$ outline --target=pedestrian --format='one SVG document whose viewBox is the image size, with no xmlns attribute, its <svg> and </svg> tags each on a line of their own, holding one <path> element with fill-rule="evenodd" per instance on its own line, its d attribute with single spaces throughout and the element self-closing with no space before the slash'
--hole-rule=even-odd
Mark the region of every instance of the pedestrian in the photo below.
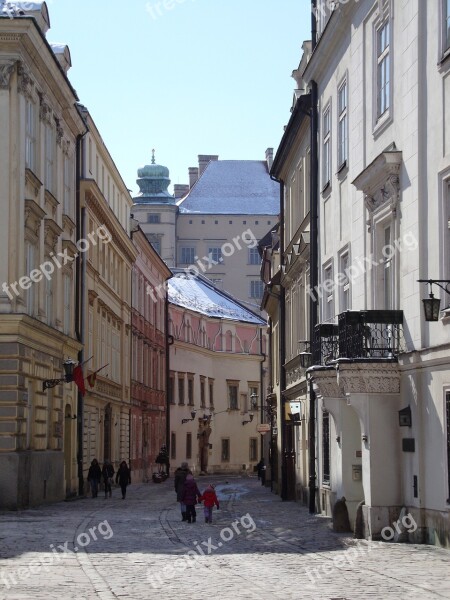
<svg viewBox="0 0 450 600">
<path fill-rule="evenodd" d="M 101 478 L 102 473 L 97 459 L 93 459 L 89 468 L 87 479 L 89 481 L 93 498 L 96 498 L 98 494 L 98 488 Z"/>
<path fill-rule="evenodd" d="M 202 500 L 204 505 L 204 509 L 205 523 L 212 523 L 212 514 L 214 505 L 216 505 L 218 511 L 220 507 L 218 499 L 215 490 L 215 486 L 211 483 L 202 494 Z"/>
<path fill-rule="evenodd" d="M 125 499 L 126 493 L 126 489 L 129 484 L 131 484 L 131 473 L 129 468 L 127 465 L 126 461 L 122 461 L 117 472 L 116 477 L 116 483 L 119 483 L 122 493 L 122 499 Z"/>
<path fill-rule="evenodd" d="M 112 488 L 113 478 L 115 471 L 110 461 L 105 459 L 102 470 L 102 474 L 104 483 L 105 495 L 106 500 L 109 491 L 109 497 L 113 496 L 112 495 Z"/>
<path fill-rule="evenodd" d="M 201 501 L 201 494 L 196 483 L 192 474 L 187 474 L 183 487 L 182 497 L 182 501 L 186 506 L 186 521 L 189 523 L 193 522 L 194 524 L 196 521 L 196 512 L 195 507 L 196 503 Z"/>
<path fill-rule="evenodd" d="M 174 483 L 175 491 L 177 495 L 177 501 L 180 502 L 180 506 L 182 518 L 182 521 L 186 521 L 186 505 L 182 501 L 182 497 L 184 485 L 187 475 L 192 473 L 191 472 L 188 467 L 188 462 L 182 462 L 180 467 L 177 468 L 174 475 Z"/>
<path fill-rule="evenodd" d="M 265 462 L 263 457 L 257 465 L 258 479 L 261 480 L 261 485 L 265 486 L 266 474 L 266 467 Z"/>
<path fill-rule="evenodd" d="M 164 445 L 162 445 L 159 452 L 155 462 L 160 466 L 160 472 L 164 472 L 163 471 L 165 467 L 165 473 L 166 477 L 169 477 L 170 464 L 169 460 L 169 456 L 167 451 L 167 447 Z"/>
</svg>

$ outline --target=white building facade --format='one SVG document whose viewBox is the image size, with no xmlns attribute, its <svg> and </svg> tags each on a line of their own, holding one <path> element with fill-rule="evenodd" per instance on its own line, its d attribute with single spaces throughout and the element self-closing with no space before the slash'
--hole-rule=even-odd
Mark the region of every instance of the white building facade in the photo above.
<svg viewBox="0 0 450 600">
<path fill-rule="evenodd" d="M 429 323 L 424 318 L 421 299 L 428 297 L 428 289 L 418 279 L 450 280 L 450 122 L 447 108 L 450 103 L 450 63 L 449 4 L 447 0 L 394 2 L 390 0 L 337 3 L 331 14 L 327 3 L 317 2 L 318 28 L 317 43 L 303 75 L 310 87 L 317 83 L 319 126 L 319 286 L 320 316 L 313 345 L 312 377 L 319 399 L 317 444 L 318 508 L 330 514 L 337 499 L 344 497 L 352 524 L 358 515 L 357 535 L 379 539 L 385 527 L 391 527 L 403 512 L 410 513 L 418 525 L 410 539 L 449 546 L 450 540 L 450 295 L 434 287 L 433 292 L 442 298 L 439 322 Z"/>
</svg>

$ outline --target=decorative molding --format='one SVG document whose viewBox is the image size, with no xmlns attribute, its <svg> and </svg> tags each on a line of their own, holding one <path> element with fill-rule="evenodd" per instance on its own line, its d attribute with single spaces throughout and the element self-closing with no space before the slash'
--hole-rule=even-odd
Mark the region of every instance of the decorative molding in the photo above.
<svg viewBox="0 0 450 600">
<path fill-rule="evenodd" d="M 57 207 L 59 206 L 59 202 L 46 188 L 44 196 L 45 207 L 49 215 L 54 219 L 56 218 Z"/>
<path fill-rule="evenodd" d="M 43 184 L 42 183 L 38 178 L 33 171 L 26 167 L 25 172 L 25 185 L 28 185 L 27 184 L 31 187 L 34 192 L 35 197 L 37 198 L 39 194 L 39 191 Z"/>
<path fill-rule="evenodd" d="M 62 142 L 64 134 L 63 128 L 61 126 L 60 119 L 56 117 L 54 117 L 55 122 L 56 126 L 56 141 L 58 146 L 62 147 Z"/>
<path fill-rule="evenodd" d="M 30 100 L 32 100 L 32 95 L 34 86 L 34 82 L 25 68 L 22 62 L 18 61 L 18 78 L 17 89 L 18 93 L 23 95 Z"/>
<path fill-rule="evenodd" d="M 55 250 L 58 240 L 63 230 L 54 220 L 49 218 L 44 218 L 44 242 L 46 249 L 51 251 Z"/>
<path fill-rule="evenodd" d="M 353 393 L 357 394 L 361 393 L 382 394 L 400 394 L 400 373 L 397 363 L 385 363 L 381 365 L 380 363 L 354 363 L 351 365 L 345 365 L 339 364 L 337 372 L 337 381 L 340 388 L 344 390 L 347 395 Z"/>
<path fill-rule="evenodd" d="M 0 89 L 9 89 L 10 82 L 11 76 L 14 70 L 15 65 L 15 61 L 11 62 L 12 61 L 0 62 Z"/>
<path fill-rule="evenodd" d="M 345 394 L 338 381 L 336 375 L 336 371 L 334 367 L 330 367 L 328 368 L 314 370 L 310 375 L 314 385 L 318 390 L 319 395 L 323 398 L 345 398 Z"/>
<path fill-rule="evenodd" d="M 45 211 L 33 200 L 29 199 L 25 199 L 25 227 L 37 237 L 39 233 L 41 222 L 45 215 Z"/>
<path fill-rule="evenodd" d="M 39 119 L 43 122 L 49 125 L 51 125 L 51 121 L 52 111 L 49 104 L 44 100 L 44 94 L 40 92 L 38 92 L 39 99 L 40 103 L 39 115 Z"/>
</svg>

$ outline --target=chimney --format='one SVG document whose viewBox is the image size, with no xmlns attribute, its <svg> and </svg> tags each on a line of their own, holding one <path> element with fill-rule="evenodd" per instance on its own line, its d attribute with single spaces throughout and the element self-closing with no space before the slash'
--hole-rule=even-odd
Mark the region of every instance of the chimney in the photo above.
<svg viewBox="0 0 450 600">
<path fill-rule="evenodd" d="M 174 184 L 174 195 L 176 199 L 182 198 L 183 197 L 189 192 L 190 186 L 186 184 Z"/>
<path fill-rule="evenodd" d="M 189 175 L 189 188 L 192 188 L 194 184 L 195 184 L 199 177 L 199 171 L 198 167 L 189 167 L 188 171 Z"/>
<path fill-rule="evenodd" d="M 217 161 L 219 157 L 217 156 L 219 155 L 198 155 L 199 171 L 199 176 L 201 176 L 209 162 L 212 161 Z"/>
<path fill-rule="evenodd" d="M 273 148 L 267 148 L 265 152 L 265 157 L 267 164 L 268 171 L 270 172 L 273 162 Z"/>
</svg>

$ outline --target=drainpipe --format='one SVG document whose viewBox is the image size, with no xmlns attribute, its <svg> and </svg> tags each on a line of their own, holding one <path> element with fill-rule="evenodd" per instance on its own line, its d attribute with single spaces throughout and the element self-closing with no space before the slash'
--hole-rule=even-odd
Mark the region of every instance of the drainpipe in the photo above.
<svg viewBox="0 0 450 600">
<path fill-rule="evenodd" d="M 310 243 L 310 289 L 315 290 L 318 283 L 318 114 L 317 110 L 318 98 L 317 82 L 311 80 L 311 141 L 310 145 L 311 149 L 310 187 L 311 193 L 310 230 L 311 234 Z M 309 513 L 315 513 L 316 509 L 316 397 L 312 382 L 310 380 L 309 422 Z M 310 297 L 310 342 L 312 351 L 315 328 L 318 321 L 318 299 L 314 293 Z M 317 0 L 312 0 L 311 27 L 312 51 L 316 45 L 317 30 L 316 13 Z"/>
<path fill-rule="evenodd" d="M 169 392 L 170 372 L 170 346 L 173 342 L 173 338 L 169 338 L 169 310 L 168 287 L 166 280 L 165 290 L 164 309 L 164 324 L 165 322 L 164 330 L 166 367 L 165 387 L 166 411 L 166 445 L 169 462 L 167 466 L 167 473 L 170 474 L 170 462 L 171 450 L 170 441 L 171 443 L 170 434 L 170 400 L 168 392 Z"/>
<path fill-rule="evenodd" d="M 82 349 L 78 352 L 78 360 L 80 364 L 84 361 L 84 336 L 85 314 L 85 297 L 86 265 L 85 254 L 79 253 L 76 259 L 75 270 L 75 331 L 77 339 L 82 345 Z M 81 239 L 85 239 L 85 208 L 81 209 L 81 202 L 80 181 L 84 177 L 83 156 L 84 152 L 83 148 L 84 142 L 84 138 L 88 130 L 76 137 L 76 181 L 75 185 L 76 193 L 76 232 L 77 240 Z M 84 413 L 84 405 L 82 393 L 77 389 L 77 463 L 78 485 L 78 495 L 83 497 L 84 493 L 83 462 Z"/>
</svg>

